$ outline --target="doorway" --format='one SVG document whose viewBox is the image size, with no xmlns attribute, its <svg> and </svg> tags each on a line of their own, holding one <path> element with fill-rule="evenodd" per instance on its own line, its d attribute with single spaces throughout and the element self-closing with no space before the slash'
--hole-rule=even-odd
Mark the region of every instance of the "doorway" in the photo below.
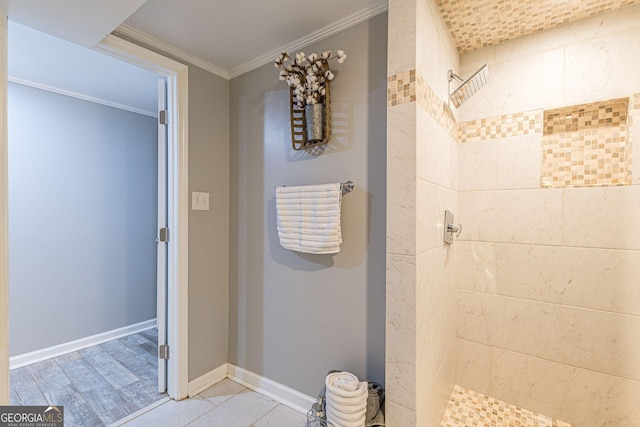
<svg viewBox="0 0 640 427">
<path fill-rule="evenodd" d="M 171 357 L 169 361 L 168 394 L 176 400 L 187 396 L 186 317 L 186 305 L 187 285 L 186 276 L 187 254 L 186 238 L 187 222 L 187 161 L 186 157 L 187 139 L 186 131 L 187 115 L 186 90 L 187 80 L 187 66 L 180 64 L 114 37 L 108 36 L 98 49 L 103 52 L 151 70 L 164 76 L 167 80 L 168 121 L 167 184 L 168 200 L 167 219 L 168 227 L 172 232 L 170 241 L 167 245 L 167 273 L 168 281 L 167 306 L 170 314 L 167 324 L 167 341 L 171 348 Z M 3 246 L 0 251 L 0 262 L 6 266 L 6 244 L 2 240 Z M 1 367 L 4 373 L 0 377 L 0 382 L 5 383 L 7 360 L 3 358 Z M 0 319 L 0 333 L 6 333 L 6 319 Z M 0 189 L 0 195 L 6 202 L 6 183 Z M 0 280 L 0 291 L 6 292 L 6 280 Z M 6 397 L 0 394 L 0 399 L 6 401 Z M 6 147 L 6 140 L 1 146 Z M 6 234 L 6 228 L 1 231 Z"/>
</svg>

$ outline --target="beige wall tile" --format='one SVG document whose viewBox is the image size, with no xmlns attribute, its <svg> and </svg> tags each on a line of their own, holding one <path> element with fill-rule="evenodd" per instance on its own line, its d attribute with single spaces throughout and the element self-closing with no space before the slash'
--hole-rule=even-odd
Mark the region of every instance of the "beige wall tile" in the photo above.
<svg viewBox="0 0 640 427">
<path fill-rule="evenodd" d="M 640 252 L 619 250 L 526 245 L 496 244 L 496 290 L 498 294 L 620 313 L 640 315 Z M 455 271 L 461 271 L 458 266 Z"/>
<path fill-rule="evenodd" d="M 448 83 L 446 78 L 448 69 L 459 69 L 459 56 L 449 31 L 435 2 L 428 0 L 418 0 L 416 18 L 417 22 L 416 67 L 424 76 L 426 81 L 440 98 L 446 100 L 448 95 Z"/>
<path fill-rule="evenodd" d="M 629 55 L 629 52 L 635 52 L 640 51 L 640 27 L 635 29 L 587 41 L 566 47 L 566 92 L 565 105 L 579 104 L 601 100 L 627 96 L 632 93 L 640 92 L 640 80 L 629 77 L 628 71 L 639 68 L 640 61 L 636 55 Z"/>
<path fill-rule="evenodd" d="M 499 330 L 491 336 L 497 337 L 495 342 L 498 347 L 551 360 L 560 361 L 562 352 L 562 317 L 563 313 L 560 305 L 540 302 L 525 299 L 496 296 L 499 314 Z"/>
<path fill-rule="evenodd" d="M 424 108 L 417 108 L 417 122 L 416 159 L 417 178 L 452 189 L 455 188 L 456 174 L 458 169 L 456 153 L 456 142 L 427 112 Z"/>
<path fill-rule="evenodd" d="M 416 398 L 420 401 L 425 394 L 431 387 L 441 366 L 448 355 L 453 351 L 455 342 L 455 324 L 456 308 L 455 299 L 452 295 L 430 319 L 427 323 L 420 328 L 417 333 L 417 369 Z"/>
<path fill-rule="evenodd" d="M 415 410 L 410 409 L 394 402 L 387 397 L 385 401 L 385 420 L 387 425 L 391 427 L 396 426 L 417 427 L 416 418 L 416 414 Z"/>
<path fill-rule="evenodd" d="M 477 141 L 460 144 L 458 148 L 459 173 L 458 191 L 481 190 L 496 190 L 496 184 L 497 150 L 498 142 L 495 140 L 487 140 L 485 141 Z"/>
<path fill-rule="evenodd" d="M 416 0 L 389 0 L 388 19 L 388 73 L 389 75 L 415 68 L 416 42 Z"/>
<path fill-rule="evenodd" d="M 417 415 L 418 425 L 421 427 L 440 427 L 440 423 L 455 385 L 455 357 L 450 353 L 444 360 L 431 387 L 418 404 Z"/>
<path fill-rule="evenodd" d="M 564 101 L 564 82 L 562 78 L 564 74 L 564 49 L 557 49 L 521 58 L 517 61 L 493 64 L 489 64 L 489 82 L 458 109 L 458 118 L 460 122 L 551 107 L 563 105 Z M 461 78 L 468 78 L 469 71 Z"/>
<path fill-rule="evenodd" d="M 563 361 L 574 366 L 578 366 L 621 377 L 640 381 L 640 341 L 637 334 L 640 330 L 640 317 L 610 313 L 581 308 L 563 307 L 563 336 L 564 356 Z"/>
<path fill-rule="evenodd" d="M 560 361 L 562 350 L 562 311 L 560 305 L 545 303 L 523 299 L 498 296 L 460 290 L 458 294 L 458 302 L 457 337 L 480 343 L 486 344 L 523 353 Z"/>
<path fill-rule="evenodd" d="M 394 190 L 387 193 L 387 253 L 415 254 L 416 232 L 415 234 L 416 219 L 415 184 L 416 180 L 415 149 L 415 102 L 394 107 L 387 110 L 388 120 L 387 177 L 387 186 Z"/>
<path fill-rule="evenodd" d="M 574 22 L 528 36 L 518 38 L 496 46 L 494 57 L 496 62 L 514 61 L 520 58 L 589 40 L 600 38 L 604 36 L 632 30 L 639 27 L 640 17 L 640 5 L 618 9 L 612 12 Z M 460 61 L 465 61 L 463 56 Z"/>
<path fill-rule="evenodd" d="M 580 188 L 565 189 L 564 226 L 564 244 L 571 246 L 629 249 L 640 249 L 640 186 L 624 187 Z"/>
<path fill-rule="evenodd" d="M 492 377 L 491 396 L 530 410 L 561 419 L 567 422 L 572 422 L 572 419 L 565 414 L 562 402 L 565 393 L 571 386 L 571 368 L 563 364 L 534 357 L 519 353 L 493 348 L 492 353 Z"/>
<path fill-rule="evenodd" d="M 509 244 L 496 244 L 496 294 L 548 302 L 561 303 L 567 286 L 566 284 L 572 280 L 572 271 L 567 266 L 567 250 L 557 246 L 548 246 Z"/>
<path fill-rule="evenodd" d="M 456 368 L 456 384 L 465 388 L 470 389 L 485 394 L 490 394 L 491 375 L 492 369 L 491 347 L 487 345 L 459 338 L 456 338 L 456 355 L 457 359 Z"/>
<path fill-rule="evenodd" d="M 415 409 L 416 375 L 416 336 L 415 319 L 416 259 L 412 256 L 387 255 L 386 323 L 386 367 L 385 380 L 387 392 L 398 403 L 410 409 Z"/>
<path fill-rule="evenodd" d="M 456 289 L 463 289 L 489 293 L 495 293 L 496 285 L 496 253 L 495 244 L 491 243 L 466 241 L 461 240 L 454 243 L 453 253 L 454 255 L 453 284 Z"/>
<path fill-rule="evenodd" d="M 632 185 L 640 185 L 640 109 L 630 110 L 629 119 L 629 134 L 631 150 L 631 155 Z"/>
<path fill-rule="evenodd" d="M 463 232 L 460 238 L 466 240 L 477 240 L 499 242 L 509 242 L 547 244 L 560 244 L 562 235 L 562 190 L 556 189 L 550 190 L 525 190 L 474 192 L 459 192 L 459 198 L 460 222 L 463 226 Z"/>
<path fill-rule="evenodd" d="M 564 420 L 580 427 L 627 426 L 640 425 L 640 383 L 596 372 L 513 352 L 493 348 L 492 355 L 493 382 L 491 395 L 522 407 Z"/>
<path fill-rule="evenodd" d="M 455 213 L 458 207 L 457 202 L 457 194 L 455 191 L 420 180 L 417 181 L 417 227 L 416 231 L 417 237 L 416 248 L 418 255 L 443 245 L 443 230 L 444 214 L 445 210 L 449 210 Z"/>
<path fill-rule="evenodd" d="M 586 427 L 617 426 L 635 426 L 640 425 L 640 383 L 583 369 L 575 368 L 571 370 L 569 386 L 561 401 L 562 405 L 561 411 L 565 412 L 567 417 L 575 426 Z"/>
<path fill-rule="evenodd" d="M 461 338 L 480 343 L 491 345 L 495 345 L 500 341 L 502 312 L 500 305 L 500 301 L 493 295 L 462 290 L 457 290 L 457 297 L 456 324 L 456 336 Z"/>
<path fill-rule="evenodd" d="M 510 137 L 497 140 L 497 189 L 527 189 L 540 188 L 541 134 L 536 133 L 526 135 Z"/>
<path fill-rule="evenodd" d="M 452 248 L 446 245 L 417 256 L 417 271 L 416 306 L 416 328 L 422 327 L 441 306 L 453 292 L 454 288 L 453 283 L 451 279 L 453 266 L 453 259 Z"/>
</svg>

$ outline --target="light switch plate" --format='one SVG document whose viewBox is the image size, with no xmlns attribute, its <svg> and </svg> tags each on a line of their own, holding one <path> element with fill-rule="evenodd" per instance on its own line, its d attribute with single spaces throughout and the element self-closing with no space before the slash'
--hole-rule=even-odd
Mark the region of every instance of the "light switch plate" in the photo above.
<svg viewBox="0 0 640 427">
<path fill-rule="evenodd" d="M 192 192 L 192 210 L 209 210 L 209 192 Z"/>
</svg>

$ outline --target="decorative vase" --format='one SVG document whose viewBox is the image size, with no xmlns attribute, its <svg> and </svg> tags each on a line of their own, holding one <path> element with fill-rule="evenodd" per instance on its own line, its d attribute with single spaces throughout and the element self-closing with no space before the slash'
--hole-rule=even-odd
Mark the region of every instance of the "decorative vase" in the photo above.
<svg viewBox="0 0 640 427">
<path fill-rule="evenodd" d="M 321 103 L 310 105 L 305 105 L 306 133 L 307 137 L 307 141 L 312 142 L 317 142 L 323 140 L 323 126 L 324 122 L 323 117 L 323 104 Z"/>
</svg>

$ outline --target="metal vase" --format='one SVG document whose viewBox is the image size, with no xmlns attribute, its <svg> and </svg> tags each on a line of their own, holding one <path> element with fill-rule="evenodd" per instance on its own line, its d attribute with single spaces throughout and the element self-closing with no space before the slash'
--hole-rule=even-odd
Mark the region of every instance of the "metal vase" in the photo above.
<svg viewBox="0 0 640 427">
<path fill-rule="evenodd" d="M 317 142 L 323 140 L 323 126 L 324 122 L 323 117 L 323 104 L 321 103 L 310 105 L 305 105 L 306 131 L 307 141 L 312 142 Z"/>
</svg>

